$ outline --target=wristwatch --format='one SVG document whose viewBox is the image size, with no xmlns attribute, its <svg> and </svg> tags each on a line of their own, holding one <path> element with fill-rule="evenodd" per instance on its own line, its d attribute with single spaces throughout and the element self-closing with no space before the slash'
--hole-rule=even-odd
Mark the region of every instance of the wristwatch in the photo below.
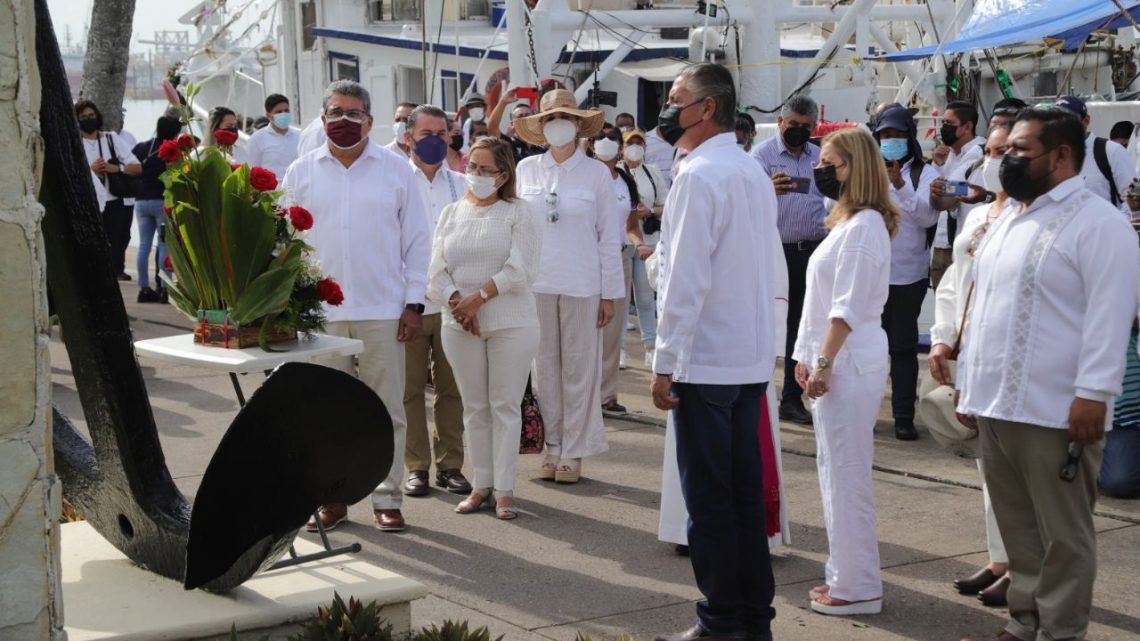
<svg viewBox="0 0 1140 641">
<path fill-rule="evenodd" d="M 821 355 L 817 357 L 816 364 L 816 369 L 827 369 L 831 367 L 831 359 Z"/>
<path fill-rule="evenodd" d="M 421 315 L 425 312 L 425 304 L 407 304 L 405 307 L 406 310 L 409 310 Z"/>
<path fill-rule="evenodd" d="M 484 303 L 489 300 L 489 295 L 487 291 L 481 288 L 478 291 L 479 296 Z"/>
</svg>

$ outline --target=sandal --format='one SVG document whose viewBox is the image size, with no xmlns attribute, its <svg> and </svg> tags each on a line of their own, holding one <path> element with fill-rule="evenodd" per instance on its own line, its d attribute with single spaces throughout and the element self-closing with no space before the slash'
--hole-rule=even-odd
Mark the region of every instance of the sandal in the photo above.
<svg viewBox="0 0 1140 641">
<path fill-rule="evenodd" d="M 581 464 L 581 459 L 561 459 L 555 472 L 554 480 L 558 483 L 572 484 L 576 483 L 580 480 Z"/>
<path fill-rule="evenodd" d="M 814 600 L 819 597 L 828 595 L 830 590 L 830 586 L 826 584 L 821 585 L 812 587 L 809 591 L 809 599 Z"/>
<path fill-rule="evenodd" d="M 847 601 L 831 597 L 827 594 L 819 594 L 811 600 L 810 606 L 813 611 L 821 614 L 837 616 L 864 615 L 873 615 L 881 613 L 882 607 L 882 598 L 858 601 Z"/>
<path fill-rule="evenodd" d="M 511 505 L 502 505 L 496 502 L 495 509 L 496 517 L 501 520 L 512 520 L 518 517 L 519 512 L 517 508 L 513 503 L 513 499 L 509 499 L 505 497 L 499 500 L 512 500 Z"/>
<path fill-rule="evenodd" d="M 454 511 L 459 514 L 468 514 L 476 512 L 486 507 L 489 502 L 490 496 L 484 496 L 476 492 L 472 492 L 469 496 L 460 502 L 456 507 Z M 479 497 L 477 501 L 475 497 Z"/>
<path fill-rule="evenodd" d="M 555 480 L 559 459 L 553 456 L 547 455 L 540 469 L 540 479 L 547 480 Z"/>
</svg>

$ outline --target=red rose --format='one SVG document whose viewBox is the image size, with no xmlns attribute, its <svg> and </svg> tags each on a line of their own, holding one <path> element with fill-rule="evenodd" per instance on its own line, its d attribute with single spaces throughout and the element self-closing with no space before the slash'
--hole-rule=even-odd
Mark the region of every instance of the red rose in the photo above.
<svg viewBox="0 0 1140 641">
<path fill-rule="evenodd" d="M 181 155 L 181 152 L 177 144 L 173 141 L 168 140 L 161 143 L 157 154 L 165 163 L 172 163 L 178 160 Z"/>
<path fill-rule="evenodd" d="M 319 297 L 325 302 L 333 306 L 337 306 L 343 303 L 344 297 L 343 293 L 338 283 L 334 280 L 330 278 L 326 278 L 317 282 L 317 289 Z"/>
<path fill-rule="evenodd" d="M 278 183 L 277 178 L 272 171 L 259 167 L 253 167 L 250 171 L 250 185 L 256 190 L 261 192 L 270 191 L 276 188 Z"/>
<path fill-rule="evenodd" d="M 164 212 L 167 216 L 171 215 L 172 211 L 173 210 L 164 203 L 162 207 L 162 208 Z"/>
<path fill-rule="evenodd" d="M 235 163 L 230 165 L 232 170 L 234 171 L 238 171 L 242 166 L 241 164 Z"/>
<path fill-rule="evenodd" d="M 214 140 L 217 145 L 227 147 L 232 146 L 237 140 L 238 136 L 236 132 L 224 129 L 219 129 L 214 131 Z"/>
<path fill-rule="evenodd" d="M 163 264 L 165 271 L 169 272 L 173 272 L 173 268 L 171 259 L 169 255 L 164 258 L 164 262 Z"/>
<path fill-rule="evenodd" d="M 313 216 L 309 211 L 299 206 L 294 206 L 289 208 L 288 213 L 290 222 L 295 229 L 299 231 L 305 231 L 311 228 L 313 224 Z"/>
<path fill-rule="evenodd" d="M 195 146 L 195 142 L 192 136 L 185 134 L 180 134 L 175 141 L 178 148 L 187 151 L 192 150 Z"/>
</svg>

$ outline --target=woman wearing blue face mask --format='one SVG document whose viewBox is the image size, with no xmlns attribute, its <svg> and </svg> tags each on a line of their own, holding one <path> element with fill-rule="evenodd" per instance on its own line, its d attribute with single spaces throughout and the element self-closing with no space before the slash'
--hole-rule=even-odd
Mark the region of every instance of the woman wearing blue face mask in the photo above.
<svg viewBox="0 0 1140 641">
<path fill-rule="evenodd" d="M 940 176 L 936 169 L 924 163 L 916 136 L 917 128 L 909 109 L 894 103 L 883 109 L 875 120 L 874 133 L 887 169 L 892 200 L 901 212 L 897 233 L 892 240 L 889 295 L 882 315 L 882 325 L 888 336 L 892 393 L 892 410 L 896 437 L 901 440 L 915 440 L 918 436 L 914 428 L 918 375 L 918 319 L 928 286 L 930 257 L 926 229 L 937 224 L 939 212 L 930 206 L 930 184 Z"/>
<path fill-rule="evenodd" d="M 269 125 L 257 131 L 251 136 L 247 146 L 247 162 L 252 166 L 260 166 L 273 171 L 276 176 L 283 177 L 288 167 L 298 156 L 299 132 L 291 128 L 292 120 L 289 100 L 281 94 L 272 94 L 265 99 L 266 117 L 269 121 Z"/>
</svg>

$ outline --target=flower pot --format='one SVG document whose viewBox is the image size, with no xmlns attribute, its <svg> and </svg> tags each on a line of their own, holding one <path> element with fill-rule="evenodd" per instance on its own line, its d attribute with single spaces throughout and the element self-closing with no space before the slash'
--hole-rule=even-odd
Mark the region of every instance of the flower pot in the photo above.
<svg viewBox="0 0 1140 641">
<path fill-rule="evenodd" d="M 261 324 L 239 325 L 230 321 L 225 310 L 200 310 L 194 330 L 194 343 L 206 346 L 239 349 L 258 346 L 261 329 Z M 272 344 L 293 341 L 297 338 L 296 332 L 291 330 L 271 329 L 266 333 L 266 343 Z"/>
</svg>

